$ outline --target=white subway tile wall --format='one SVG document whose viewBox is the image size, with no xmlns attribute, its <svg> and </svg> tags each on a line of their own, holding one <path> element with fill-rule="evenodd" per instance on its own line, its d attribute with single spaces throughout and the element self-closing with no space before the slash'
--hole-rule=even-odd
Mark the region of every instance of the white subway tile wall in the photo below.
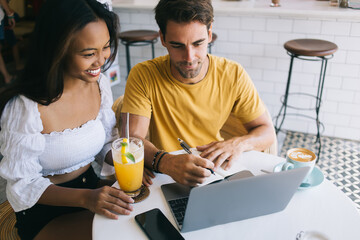
<svg viewBox="0 0 360 240">
<path fill-rule="evenodd" d="M 360 140 L 360 20 L 346 20 L 330 18 L 324 19 L 319 18 L 285 17 L 247 15 L 241 16 L 234 13 L 215 13 L 215 19 L 212 30 L 219 36 L 212 49 L 212 54 L 229 58 L 242 64 L 253 80 L 272 116 L 276 117 L 281 105 L 280 98 L 284 93 L 286 84 L 290 59 L 282 45 L 289 40 L 299 38 L 316 38 L 331 41 L 337 44 L 339 49 L 328 63 L 323 95 L 323 101 L 319 118 L 325 127 L 322 134 L 328 136 L 337 137 L 355 140 Z M 320 68 L 320 64 L 316 62 L 310 62 L 294 60 L 292 81 L 290 92 L 305 91 L 312 94 L 316 94 Z M 114 9 L 120 15 L 121 31 L 136 29 L 145 29 L 158 30 L 152 10 L 122 9 Z M 316 134 L 316 125 L 313 119 L 288 116 L 285 121 L 283 127 L 290 130 Z M 131 48 L 131 66 L 151 58 L 151 51 L 149 46 Z M 315 100 L 304 97 L 294 97 L 290 103 L 298 106 L 311 107 Z M 119 59 L 122 73 L 126 73 L 125 48 L 121 44 L 119 52 Z M 168 53 L 159 41 L 155 47 L 155 55 L 160 56 Z M 315 117 L 314 111 L 300 112 Z M 300 113 L 299 111 L 289 109 L 289 113 Z M 122 81 L 125 81 L 126 74 L 121 74 Z"/>
<path fill-rule="evenodd" d="M 351 31 L 350 35 L 353 36 L 359 36 L 360 38 L 360 23 L 352 23 L 351 30 Z"/>
</svg>

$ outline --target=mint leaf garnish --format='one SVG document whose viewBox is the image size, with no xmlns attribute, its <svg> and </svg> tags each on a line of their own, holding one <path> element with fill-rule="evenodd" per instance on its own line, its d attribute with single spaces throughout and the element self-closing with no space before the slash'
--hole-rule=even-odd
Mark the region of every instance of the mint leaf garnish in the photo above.
<svg viewBox="0 0 360 240">
<path fill-rule="evenodd" d="M 134 163 L 135 163 L 135 159 L 133 155 L 134 154 L 129 153 L 131 152 L 127 152 L 123 154 L 121 154 L 130 160 Z"/>
</svg>

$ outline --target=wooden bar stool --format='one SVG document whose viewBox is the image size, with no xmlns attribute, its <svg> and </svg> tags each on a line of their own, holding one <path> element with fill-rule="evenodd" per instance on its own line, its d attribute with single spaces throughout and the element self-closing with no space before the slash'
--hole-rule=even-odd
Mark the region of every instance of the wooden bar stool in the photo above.
<svg viewBox="0 0 360 240">
<path fill-rule="evenodd" d="M 6 201 L 0 204 L 0 239 L 15 240 L 20 240 L 20 238 L 18 235 L 16 227 L 15 229 L 16 220 L 16 216 L 13 210 L 8 201 Z"/>
<path fill-rule="evenodd" d="M 208 45 L 208 50 L 210 54 L 212 53 L 211 51 L 211 47 L 214 45 L 214 41 L 215 42 L 217 38 L 217 34 L 213 33 L 212 34 L 212 40 Z"/>
<path fill-rule="evenodd" d="M 319 121 L 319 115 L 323 90 L 326 71 L 328 59 L 331 59 L 338 48 L 336 44 L 328 41 L 316 39 L 297 39 L 288 41 L 284 44 L 284 48 L 287 50 L 287 54 L 291 57 L 289 70 L 287 83 L 285 93 L 281 99 L 282 105 L 278 114 L 275 121 L 275 129 L 277 134 L 280 130 L 287 114 L 287 108 L 290 108 L 300 110 L 315 110 L 316 114 L 316 118 L 303 114 L 296 113 L 292 114 L 288 113 L 288 115 L 293 115 L 305 117 L 316 120 L 317 132 L 316 139 L 315 143 L 319 143 L 318 153 L 318 157 L 317 161 L 319 161 L 320 156 L 321 146 L 320 125 L 324 128 L 323 124 Z M 306 93 L 299 92 L 295 93 L 289 93 L 290 84 L 294 58 L 302 60 L 311 61 L 321 61 L 321 65 L 320 74 L 318 82 L 317 95 L 313 95 Z M 297 107 L 288 105 L 288 98 L 291 94 L 296 95 L 315 97 L 316 101 L 315 108 L 306 109 L 306 108 Z"/>
<path fill-rule="evenodd" d="M 130 46 L 140 46 L 151 45 L 152 53 L 152 58 L 155 58 L 154 45 L 158 40 L 159 34 L 157 31 L 149 30 L 132 30 L 130 31 L 125 31 L 120 33 L 119 36 L 119 40 L 120 38 L 122 44 L 125 45 L 126 49 L 126 56 L 128 75 L 129 73 L 131 68 L 130 57 Z"/>
</svg>

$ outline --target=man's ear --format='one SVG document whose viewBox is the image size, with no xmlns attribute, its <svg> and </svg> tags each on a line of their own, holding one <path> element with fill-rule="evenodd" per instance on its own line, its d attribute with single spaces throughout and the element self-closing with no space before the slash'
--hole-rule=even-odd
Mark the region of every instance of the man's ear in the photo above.
<svg viewBox="0 0 360 240">
<path fill-rule="evenodd" d="M 208 31 L 208 42 L 209 44 L 212 40 L 212 24 L 211 24 Z"/>
</svg>

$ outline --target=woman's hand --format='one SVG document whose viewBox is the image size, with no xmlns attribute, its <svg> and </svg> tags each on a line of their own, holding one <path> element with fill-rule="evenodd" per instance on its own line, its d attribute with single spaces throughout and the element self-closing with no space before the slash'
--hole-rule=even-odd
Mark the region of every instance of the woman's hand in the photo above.
<svg viewBox="0 0 360 240">
<path fill-rule="evenodd" d="M 133 209 L 132 203 L 134 203 L 134 200 L 122 191 L 116 188 L 108 186 L 106 186 L 96 189 L 90 191 L 90 196 L 86 200 L 85 206 L 91 211 L 105 216 L 112 219 L 116 219 L 119 217 L 114 213 L 125 215 L 129 215 Z"/>
<path fill-rule="evenodd" d="M 149 168 L 144 167 L 143 179 L 142 183 L 146 186 L 148 187 L 152 184 L 152 180 L 150 179 L 155 178 L 155 176 L 152 170 L 148 169 Z"/>
</svg>

